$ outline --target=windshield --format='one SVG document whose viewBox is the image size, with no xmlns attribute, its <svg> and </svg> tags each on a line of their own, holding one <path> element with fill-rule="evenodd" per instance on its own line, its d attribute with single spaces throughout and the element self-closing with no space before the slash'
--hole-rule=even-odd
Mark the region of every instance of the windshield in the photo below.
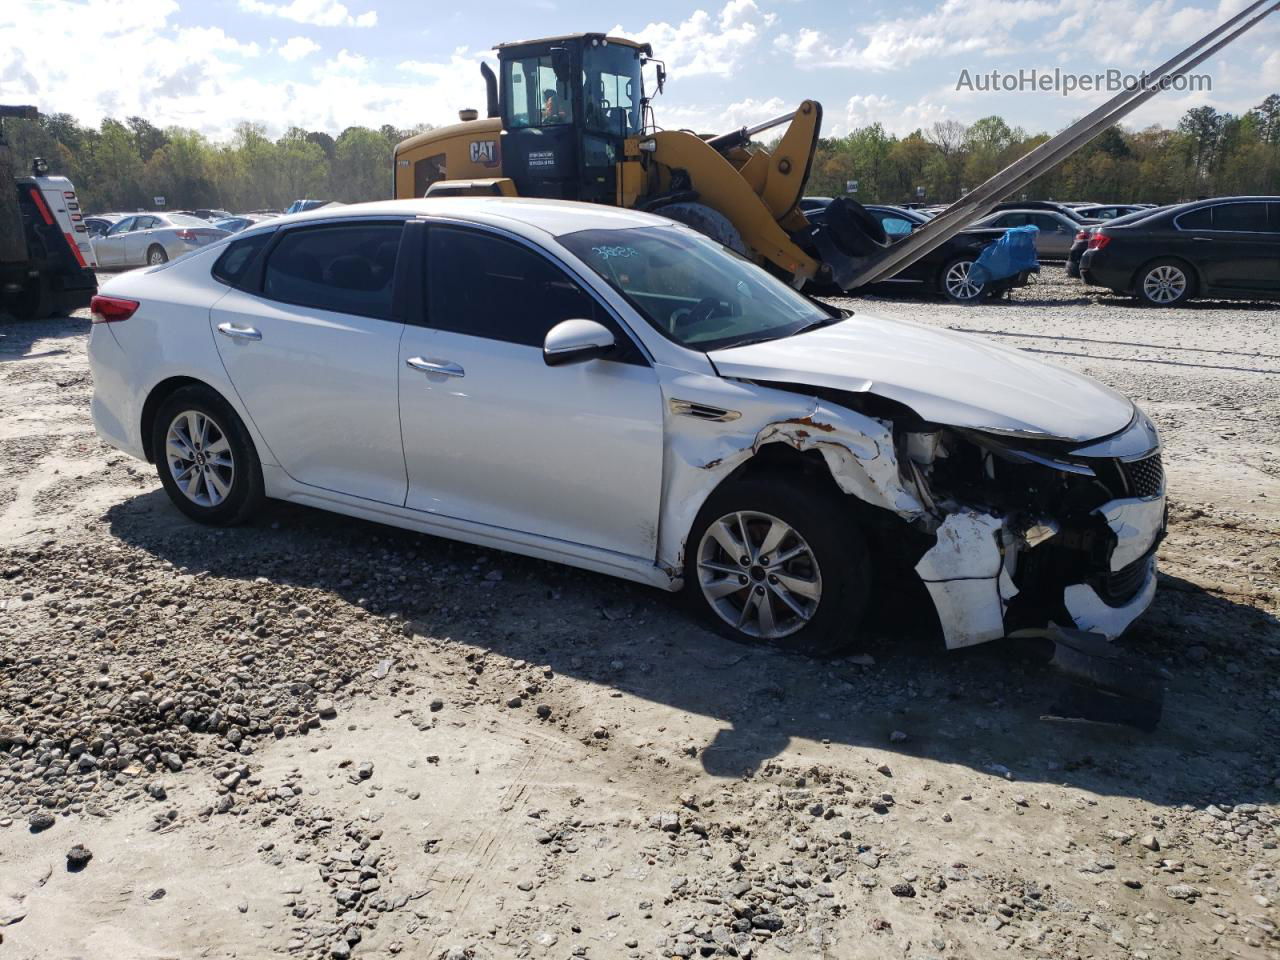
<svg viewBox="0 0 1280 960">
<path fill-rule="evenodd" d="M 789 336 L 811 327 L 832 323 L 838 319 L 767 272 L 710 239 L 680 228 L 659 226 L 619 230 L 586 230 L 562 236 L 558 240 L 619 292 L 663 335 L 688 348 L 706 351 Z"/>
<path fill-rule="evenodd" d="M 585 122 L 589 129 L 625 136 L 637 135 L 642 132 L 640 101 L 642 93 L 640 51 L 632 47 L 615 44 L 586 47 L 583 61 Z"/>
</svg>

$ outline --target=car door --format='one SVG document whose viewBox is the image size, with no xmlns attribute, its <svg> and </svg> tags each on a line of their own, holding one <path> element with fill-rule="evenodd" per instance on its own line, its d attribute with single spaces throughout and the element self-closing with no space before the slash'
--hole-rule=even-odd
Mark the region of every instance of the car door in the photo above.
<svg viewBox="0 0 1280 960">
<path fill-rule="evenodd" d="M 125 261 L 125 246 L 127 234 L 137 219 L 136 217 L 126 217 L 110 227 L 104 236 L 93 242 L 94 253 L 100 267 L 111 267 L 122 266 Z"/>
<path fill-rule="evenodd" d="M 157 217 L 141 215 L 135 218 L 135 222 L 125 237 L 124 264 L 128 266 L 142 266 L 146 264 L 146 254 L 156 227 L 162 223 Z"/>
<path fill-rule="evenodd" d="M 1051 214 L 1043 213 L 1029 214 L 1028 221 L 1039 229 L 1036 239 L 1037 254 L 1040 258 L 1055 259 L 1066 259 L 1073 239 L 1075 231 L 1068 228 L 1061 219 Z"/>
<path fill-rule="evenodd" d="M 1192 240 L 1199 267 L 1207 284 L 1225 291 L 1254 292 L 1268 292 L 1278 290 L 1277 270 L 1280 260 L 1276 252 L 1277 235 L 1270 232 L 1268 205 L 1265 201 L 1238 201 L 1211 206 L 1211 230 L 1195 231 Z"/>
<path fill-rule="evenodd" d="M 406 326 L 399 357 L 400 409 L 408 483 L 407 506 L 417 510 L 638 557 L 655 556 L 663 465 L 662 398 L 655 370 L 613 316 L 564 267 L 522 240 L 473 227 L 435 224 L 425 231 L 426 287 L 421 323 Z M 547 331 L 562 320 L 592 318 L 613 329 L 618 347 L 613 357 L 554 367 L 543 362 L 542 345 Z"/>
<path fill-rule="evenodd" d="M 406 483 L 399 422 L 396 374 L 397 354 L 403 325 L 393 312 L 396 266 L 403 219 L 341 220 L 288 228 L 266 242 L 260 233 L 229 245 L 226 257 L 250 241 L 268 246 L 254 282 L 228 291 L 211 309 L 210 320 L 219 354 L 239 397 L 277 462 L 292 479 L 319 489 L 399 506 L 404 502 Z"/>
</svg>

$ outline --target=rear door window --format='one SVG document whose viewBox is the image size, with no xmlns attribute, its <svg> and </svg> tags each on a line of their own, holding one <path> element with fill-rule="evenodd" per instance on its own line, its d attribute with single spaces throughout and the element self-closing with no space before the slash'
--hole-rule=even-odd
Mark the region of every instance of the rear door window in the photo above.
<svg viewBox="0 0 1280 960">
<path fill-rule="evenodd" d="M 264 270 L 263 295 L 271 299 L 318 309 L 384 319 L 391 319 L 395 269 L 403 226 L 403 222 L 368 222 L 330 225 L 288 230 L 270 252 Z"/>
<path fill-rule="evenodd" d="M 1221 231 L 1266 232 L 1268 227 L 1266 204 L 1262 202 L 1239 202 L 1218 205 L 1212 208 L 1213 229 Z"/>
</svg>

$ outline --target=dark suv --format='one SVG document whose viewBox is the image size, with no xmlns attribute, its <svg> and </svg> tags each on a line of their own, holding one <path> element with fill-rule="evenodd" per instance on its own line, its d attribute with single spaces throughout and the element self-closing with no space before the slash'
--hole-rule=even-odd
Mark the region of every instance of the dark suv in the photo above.
<svg viewBox="0 0 1280 960">
<path fill-rule="evenodd" d="M 1178 205 L 1128 224 L 1103 226 L 1095 230 L 1081 259 L 1080 274 L 1086 283 L 1129 295 L 1151 305 L 1174 306 L 1196 297 L 1252 299 L 1280 299 L 1280 197 L 1224 197 Z"/>
</svg>

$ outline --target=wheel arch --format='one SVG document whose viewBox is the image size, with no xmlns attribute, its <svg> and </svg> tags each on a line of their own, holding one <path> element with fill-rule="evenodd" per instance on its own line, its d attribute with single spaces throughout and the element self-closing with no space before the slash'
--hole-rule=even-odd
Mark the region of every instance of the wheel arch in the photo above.
<svg viewBox="0 0 1280 960">
<path fill-rule="evenodd" d="M 141 441 L 143 450 L 148 462 L 154 462 L 154 452 L 152 446 L 152 435 L 156 414 L 166 399 L 178 390 L 188 386 L 201 386 L 210 390 L 226 402 L 226 398 L 215 386 L 192 376 L 170 376 L 159 382 L 152 388 L 143 404 L 140 416 Z"/>
</svg>

